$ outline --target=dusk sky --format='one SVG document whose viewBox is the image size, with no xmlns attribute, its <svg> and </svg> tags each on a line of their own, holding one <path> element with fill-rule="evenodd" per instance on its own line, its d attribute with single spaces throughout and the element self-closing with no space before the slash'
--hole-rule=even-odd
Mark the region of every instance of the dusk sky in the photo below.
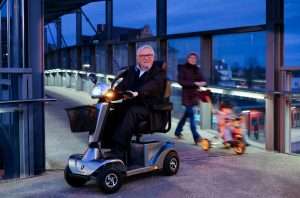
<svg viewBox="0 0 300 198">
<path fill-rule="evenodd" d="M 233 4 L 223 0 L 191 0 L 187 1 L 179 0 L 168 0 L 168 19 L 167 26 L 169 34 L 190 32 L 206 30 L 264 24 L 266 19 L 265 12 L 265 0 L 235 0 Z M 114 0 L 114 25 L 117 26 L 135 28 L 141 28 L 145 25 L 150 25 L 153 34 L 156 34 L 156 23 L 155 12 L 156 0 L 150 0 L 145 1 L 135 0 L 125 1 L 123 0 Z M 266 37 L 264 33 L 243 35 L 235 37 L 230 35 L 226 36 L 217 44 L 218 48 L 226 47 L 221 51 L 219 50 L 223 56 L 227 57 L 228 60 L 233 59 L 240 59 L 241 62 L 243 56 L 256 56 L 261 64 L 265 64 L 264 58 L 265 42 Z M 300 18 L 300 3 L 296 0 L 287 0 L 286 7 L 286 21 L 287 25 L 286 29 L 288 33 L 285 39 L 286 45 L 285 50 L 289 52 L 286 58 L 286 63 L 292 66 L 296 62 L 300 63 L 300 26 L 294 22 Z M 105 23 L 105 2 L 97 2 L 88 4 L 82 8 L 94 25 Z M 63 35 L 68 45 L 75 45 L 75 14 L 70 14 L 62 17 L 62 23 Z M 94 33 L 83 17 L 83 35 L 93 35 Z M 54 38 L 56 34 L 53 24 L 50 25 Z M 251 39 L 254 48 L 245 51 L 251 43 Z M 199 45 L 192 41 L 190 45 Z M 244 54 L 238 53 L 241 48 Z M 189 46 L 193 49 L 197 46 Z M 47 39 L 52 42 L 51 38 Z M 220 38 L 215 39 L 220 41 Z"/>
</svg>

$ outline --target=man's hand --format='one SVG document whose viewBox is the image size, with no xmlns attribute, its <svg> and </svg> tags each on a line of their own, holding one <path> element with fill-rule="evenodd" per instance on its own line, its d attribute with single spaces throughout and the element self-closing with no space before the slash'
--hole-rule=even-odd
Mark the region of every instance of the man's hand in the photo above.
<svg viewBox="0 0 300 198">
<path fill-rule="evenodd" d="M 126 99 L 128 99 L 133 98 L 138 96 L 138 92 L 132 91 L 131 90 L 127 90 L 126 92 L 125 90 L 124 97 Z"/>
<path fill-rule="evenodd" d="M 199 87 L 205 86 L 207 83 L 203 81 L 199 81 L 201 82 L 194 82 L 195 85 Z"/>
</svg>

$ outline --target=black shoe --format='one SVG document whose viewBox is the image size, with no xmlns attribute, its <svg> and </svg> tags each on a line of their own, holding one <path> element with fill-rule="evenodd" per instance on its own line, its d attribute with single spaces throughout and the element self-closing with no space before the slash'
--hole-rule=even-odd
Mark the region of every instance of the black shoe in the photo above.
<svg viewBox="0 0 300 198">
<path fill-rule="evenodd" d="M 182 134 L 176 135 L 178 134 L 174 134 L 177 139 L 184 139 Z"/>
<path fill-rule="evenodd" d="M 123 161 L 124 161 L 125 157 L 125 152 L 117 148 L 113 148 L 111 151 L 111 152 L 108 157 L 110 159 L 119 159 Z"/>
</svg>

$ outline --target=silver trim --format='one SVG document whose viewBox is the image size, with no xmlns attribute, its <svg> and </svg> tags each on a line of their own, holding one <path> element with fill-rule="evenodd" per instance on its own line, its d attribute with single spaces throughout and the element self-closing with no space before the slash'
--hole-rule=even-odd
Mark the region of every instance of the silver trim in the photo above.
<svg viewBox="0 0 300 198">
<path fill-rule="evenodd" d="M 99 109 L 98 116 L 98 117 L 95 131 L 91 138 L 92 142 L 99 142 L 99 140 L 100 136 L 104 121 L 105 117 L 106 116 L 109 105 L 108 103 L 98 103 L 99 107 L 97 105 L 98 111 Z"/>
<path fill-rule="evenodd" d="M 125 168 L 125 165 L 123 161 L 118 159 L 106 160 L 105 159 L 101 160 L 96 160 L 84 161 L 81 159 L 76 159 L 70 158 L 68 162 L 69 167 L 72 173 L 75 174 L 87 176 L 91 176 L 94 172 L 103 166 L 104 166 L 111 163 L 119 163 L 123 165 Z"/>
<path fill-rule="evenodd" d="M 100 158 L 100 153 L 99 148 L 88 148 L 84 155 L 82 159 L 82 161 L 87 161 L 96 160 Z"/>
<path fill-rule="evenodd" d="M 130 170 L 126 172 L 126 175 L 129 176 L 140 174 L 149 172 L 153 171 L 158 170 L 158 166 L 154 165 L 156 166 L 150 166 L 136 169 Z"/>
</svg>

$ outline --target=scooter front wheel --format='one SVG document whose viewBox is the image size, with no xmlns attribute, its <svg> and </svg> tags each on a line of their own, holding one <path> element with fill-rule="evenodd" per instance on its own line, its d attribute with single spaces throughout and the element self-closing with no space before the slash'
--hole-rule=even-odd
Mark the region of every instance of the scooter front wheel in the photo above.
<svg viewBox="0 0 300 198">
<path fill-rule="evenodd" d="M 75 187 L 81 187 L 85 185 L 85 184 L 88 180 L 88 179 L 81 177 L 73 175 L 73 174 L 70 169 L 67 165 L 64 171 L 64 176 L 65 180 L 70 186 Z"/>
<path fill-rule="evenodd" d="M 113 193 L 117 191 L 121 188 L 123 180 L 123 177 L 121 172 L 111 167 L 103 167 L 99 172 L 96 179 L 97 181 L 98 186 L 102 189 L 103 192 L 108 193 Z"/>
</svg>

